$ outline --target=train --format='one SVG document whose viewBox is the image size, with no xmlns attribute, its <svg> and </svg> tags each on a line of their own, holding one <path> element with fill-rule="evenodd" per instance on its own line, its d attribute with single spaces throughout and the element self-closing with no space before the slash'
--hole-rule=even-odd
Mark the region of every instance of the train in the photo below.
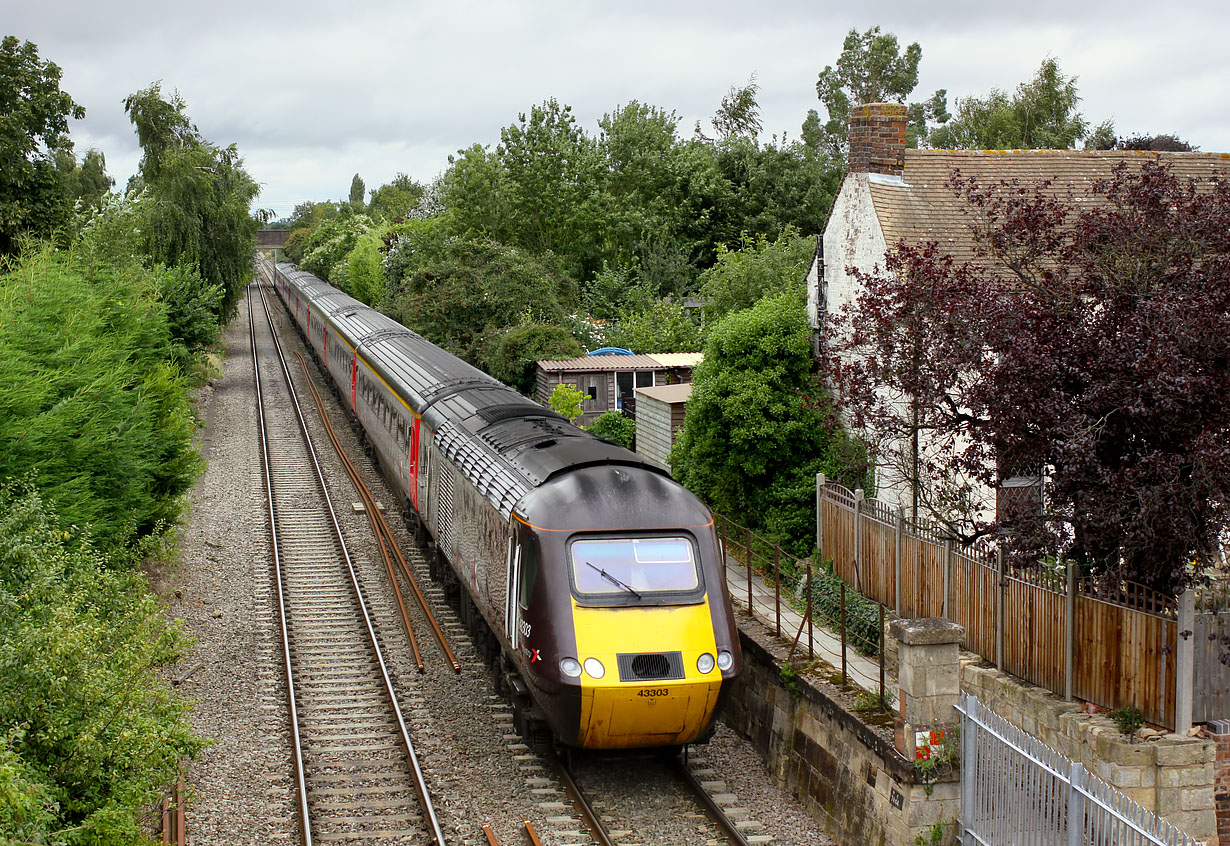
<svg viewBox="0 0 1230 846">
<path fill-rule="evenodd" d="M 315 276 L 286 262 L 272 267 L 275 291 L 341 400 L 356 419 L 411 528 L 427 550 L 431 573 L 459 603 L 462 619 L 492 661 L 498 686 L 511 698 L 516 728 L 531 745 L 603 750 L 674 747 L 708 740 L 720 707 L 741 673 L 742 659 L 712 513 L 665 470 L 624 448 L 600 439 Z"/>
</svg>

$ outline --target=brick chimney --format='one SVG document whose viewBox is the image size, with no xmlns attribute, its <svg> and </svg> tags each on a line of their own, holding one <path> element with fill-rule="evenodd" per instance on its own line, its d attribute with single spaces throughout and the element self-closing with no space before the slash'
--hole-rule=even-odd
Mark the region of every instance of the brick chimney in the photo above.
<svg viewBox="0 0 1230 846">
<path fill-rule="evenodd" d="M 898 103 L 872 103 L 853 107 L 849 119 L 849 152 L 848 156 L 849 172 L 876 173 L 901 176 L 904 171 L 904 152 L 906 148 L 907 105 Z"/>
</svg>

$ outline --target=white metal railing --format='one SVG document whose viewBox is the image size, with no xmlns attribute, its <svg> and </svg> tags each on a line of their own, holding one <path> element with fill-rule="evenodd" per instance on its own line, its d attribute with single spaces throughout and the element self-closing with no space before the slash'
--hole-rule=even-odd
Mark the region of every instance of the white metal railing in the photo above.
<svg viewBox="0 0 1230 846">
<path fill-rule="evenodd" d="M 962 846 L 1126 846 L 1197 846 L 1197 841 L 1088 772 L 1081 764 L 1074 762 L 1016 727 L 968 694 L 963 694 L 959 708 L 962 714 L 961 733 Z"/>
</svg>

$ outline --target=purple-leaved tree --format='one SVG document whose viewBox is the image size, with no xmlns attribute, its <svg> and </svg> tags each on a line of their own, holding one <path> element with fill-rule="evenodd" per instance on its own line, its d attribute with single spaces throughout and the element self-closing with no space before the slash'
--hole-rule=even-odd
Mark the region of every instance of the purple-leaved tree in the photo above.
<svg viewBox="0 0 1230 846">
<path fill-rule="evenodd" d="M 934 243 L 891 250 L 884 271 L 861 274 L 861 293 L 848 309 L 830 317 L 825 338 L 825 369 L 848 422 L 867 434 L 881 464 L 895 464 L 921 513 L 942 518 L 966 541 L 994 532 L 1016 563 L 1027 564 L 1058 554 L 1077 559 L 1086 573 L 1126 578 L 1173 594 L 1194 580 L 1219 549 L 1230 520 L 1230 182 L 1181 179 L 1164 166 L 1146 162 L 1139 170 L 1121 166 L 1089 196 L 1073 202 L 1047 185 L 983 184 L 954 172 L 949 183 L 965 202 L 980 254 L 970 263 L 957 263 Z M 978 488 L 993 491 L 1011 476 L 1041 478 L 1041 498 L 1002 499 L 998 514 L 973 508 Z"/>
</svg>

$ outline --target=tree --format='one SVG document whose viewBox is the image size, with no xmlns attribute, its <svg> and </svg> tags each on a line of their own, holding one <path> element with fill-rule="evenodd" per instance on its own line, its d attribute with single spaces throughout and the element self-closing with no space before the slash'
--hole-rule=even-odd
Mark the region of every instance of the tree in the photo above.
<svg viewBox="0 0 1230 846">
<path fill-rule="evenodd" d="M 698 352 L 703 344 L 703 332 L 681 303 L 672 301 L 658 301 L 647 308 L 623 313 L 607 336 L 608 344 L 641 353 Z"/>
<path fill-rule="evenodd" d="M 1011 98 L 1001 89 L 994 89 L 984 98 L 970 97 L 957 99 L 955 118 L 932 133 L 930 141 L 934 147 L 958 149 L 1071 149 L 1079 141 L 1090 136 L 1090 125 L 1076 107 L 1080 100 L 1076 85 L 1076 77 L 1064 77 L 1056 59 L 1047 57 L 1032 80 L 1021 84 Z M 1113 135 L 1111 123 L 1107 122 L 1091 130 L 1099 138 Z"/>
<path fill-rule="evenodd" d="M 1115 140 L 1115 144 L 1105 149 L 1156 151 L 1161 152 L 1196 152 L 1199 148 L 1173 134 L 1159 134 L 1155 135 L 1137 135 Z"/>
<path fill-rule="evenodd" d="M 352 179 L 349 192 L 348 202 L 350 206 L 355 212 L 360 213 L 365 212 L 365 206 L 364 202 L 366 191 L 364 182 L 358 173 L 355 173 Z"/>
<path fill-rule="evenodd" d="M 418 209 L 426 193 L 424 187 L 404 173 L 398 172 L 391 182 L 371 191 L 367 212 L 372 219 L 393 222 L 410 215 Z"/>
<path fill-rule="evenodd" d="M 0 44 L 0 203 L 0 256 L 15 254 L 21 234 L 49 235 L 68 221 L 71 202 L 55 164 L 55 154 L 70 151 L 72 145 L 67 136 L 69 118 L 82 119 L 86 111 L 60 89 L 61 69 L 52 62 L 39 60 L 36 44 L 7 35 Z"/>
<path fill-rule="evenodd" d="M 801 237 L 792 229 L 788 228 L 772 243 L 762 235 L 752 238 L 744 237 L 738 250 L 730 250 L 724 245 L 718 245 L 718 262 L 700 275 L 700 297 L 705 303 L 706 321 L 716 321 L 732 312 L 751 307 L 763 297 L 787 290 L 802 291 L 805 277 L 815 249 L 815 238 Z"/>
<path fill-rule="evenodd" d="M 879 102 L 904 102 L 918 83 L 918 69 L 922 54 L 920 45 L 916 42 L 909 44 L 902 53 L 895 34 L 881 32 L 877 25 L 860 34 L 854 28 L 847 34 L 836 67 L 828 66 L 820 73 L 816 86 L 817 94 L 827 109 L 828 120 L 823 127 L 824 144 L 830 155 L 839 160 L 845 160 L 848 139 L 848 124 L 851 107 L 861 104 Z M 911 104 L 913 146 L 917 146 L 920 128 L 925 133 L 925 119 L 941 122 L 947 119 L 946 94 L 942 89 L 923 104 Z"/>
<path fill-rule="evenodd" d="M 1050 186 L 988 185 L 957 179 L 954 184 L 970 210 L 982 255 L 961 265 L 934 245 L 902 246 L 891 254 L 884 272 L 864 275 L 864 290 L 829 340 L 829 372 L 853 421 L 871 431 L 895 431 L 899 442 L 923 430 L 927 446 L 919 451 L 922 476 L 960 478 L 993 488 L 1011 476 L 1031 475 L 1042 480 L 1042 506 L 1007 508 L 996 517 L 970 515 L 964 525 L 967 538 L 996 531 L 1015 562 L 1033 566 L 1043 555 L 1075 558 L 1087 573 L 1133 580 L 1174 593 L 1197 577 L 1193 563 L 1211 562 L 1230 523 L 1230 357 L 1222 340 L 1230 328 L 1230 182 L 1199 183 L 1177 177 L 1165 167 L 1146 161 L 1138 172 L 1121 165 L 1093 190 L 1097 202 L 1059 196 Z"/>
<path fill-rule="evenodd" d="M 484 340 L 514 325 L 540 323 L 563 325 L 566 321 L 565 305 L 574 307 L 577 299 L 574 281 L 562 272 L 551 256 L 534 257 L 519 249 L 485 239 L 458 237 L 448 234 L 445 225 L 415 222 L 393 235 L 387 261 L 388 268 L 400 274 L 387 302 L 387 312 L 399 322 L 476 366 L 483 366 Z"/>
<path fill-rule="evenodd" d="M 712 121 L 719 142 L 741 137 L 755 141 L 762 128 L 757 94 L 760 89 L 753 75 L 745 86 L 733 86 L 724 98 Z"/>
<path fill-rule="evenodd" d="M 567 328 L 557 325 L 541 323 L 524 323 L 504 330 L 487 338 L 483 345 L 480 357 L 482 365 L 491 375 L 528 396 L 534 396 L 537 361 L 575 358 L 584 354 L 585 350 Z"/>
<path fill-rule="evenodd" d="M 172 266 L 184 262 L 196 268 L 205 284 L 218 285 L 224 293 L 218 316 L 219 322 L 233 314 L 245 284 L 252 276 L 251 260 L 258 222 L 248 211 L 260 188 L 244 169 L 235 144 L 221 149 L 202 138 L 184 113 L 185 104 L 177 93 L 165 99 L 157 83 L 126 98 L 125 105 L 144 152 L 137 181 L 154 199 L 143 229 L 147 253 L 153 261 Z"/>
<path fill-rule="evenodd" d="M 711 329 L 704 349 L 705 359 L 694 371 L 686 422 L 669 460 L 676 478 L 723 514 L 779 538 L 797 553 L 806 553 L 814 543 L 814 489 L 816 472 L 857 485 L 866 473 L 863 451 L 841 432 L 816 379 L 803 298 L 793 291 L 761 299 L 753 308 L 731 314 Z"/>
</svg>

